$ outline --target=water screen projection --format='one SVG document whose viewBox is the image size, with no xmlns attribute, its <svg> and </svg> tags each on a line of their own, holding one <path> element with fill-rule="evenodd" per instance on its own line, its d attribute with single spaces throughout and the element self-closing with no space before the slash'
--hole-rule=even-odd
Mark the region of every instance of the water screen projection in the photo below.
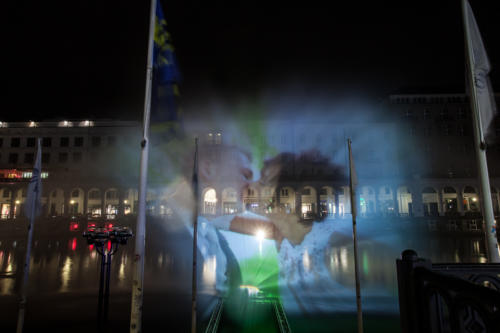
<svg viewBox="0 0 500 333">
<path fill-rule="evenodd" d="M 198 267 L 200 292 L 229 298 L 255 297 L 280 298 L 287 313 L 296 315 L 356 311 L 351 206 L 349 196 L 346 139 L 352 137 L 356 167 L 360 181 L 357 189 L 359 262 L 364 311 L 393 314 L 398 312 L 395 260 L 411 241 L 418 248 L 418 235 L 412 235 L 412 230 L 393 223 L 396 216 L 412 214 L 411 193 L 398 178 L 400 165 L 396 163 L 398 143 L 388 144 L 397 135 L 395 125 L 375 121 L 367 116 L 363 121 L 346 113 L 340 118 L 322 113 L 305 115 L 301 113 L 268 113 L 244 110 L 232 113 L 209 112 L 210 117 L 201 116 L 183 121 L 183 134 L 153 145 L 150 163 L 150 189 L 152 193 L 149 205 L 151 210 L 160 210 L 164 218 L 160 223 L 165 230 L 189 233 L 184 243 L 173 249 L 175 255 L 181 252 L 188 268 L 193 229 L 193 185 L 191 181 L 193 170 L 194 137 L 199 137 Z M 184 277 L 188 281 L 190 269 L 186 269 Z"/>
</svg>

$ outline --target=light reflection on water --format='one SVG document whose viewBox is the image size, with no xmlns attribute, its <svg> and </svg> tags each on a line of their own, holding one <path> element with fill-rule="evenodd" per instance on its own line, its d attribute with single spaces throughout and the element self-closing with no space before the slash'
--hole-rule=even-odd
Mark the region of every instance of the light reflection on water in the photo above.
<svg viewBox="0 0 500 333">
<path fill-rule="evenodd" d="M 30 293 L 58 293 L 75 292 L 83 290 L 97 293 L 99 280 L 100 258 L 95 249 L 87 245 L 83 239 L 72 236 L 57 241 L 37 238 L 37 245 L 33 248 L 29 287 Z M 397 279 L 394 260 L 401 254 L 388 246 L 368 241 L 359 242 L 359 261 L 361 285 L 364 290 L 380 288 L 392 295 L 397 293 Z M 160 243 L 150 246 L 146 256 L 145 281 L 155 288 L 174 290 L 178 281 L 173 277 L 181 270 L 188 273 L 183 276 L 190 279 L 191 266 L 189 261 L 190 253 L 181 259 L 178 253 Z M 434 239 L 408 244 L 407 248 L 414 248 L 421 257 L 430 259 L 434 262 L 484 262 L 484 245 L 479 237 L 470 239 L 448 239 L 440 240 Z M 353 247 L 351 243 L 347 241 L 341 244 L 330 244 L 323 258 L 330 279 L 349 289 L 354 287 Z M 130 243 L 120 247 L 117 253 L 113 256 L 111 274 L 111 292 L 129 292 L 131 288 L 132 270 L 133 261 L 128 258 L 133 256 L 134 244 Z M 0 273 L 15 272 L 24 262 L 25 240 L 19 239 L 15 241 L 1 241 L 0 246 Z M 200 268 L 201 281 L 205 286 L 199 290 L 206 290 L 215 285 L 217 261 L 215 257 L 209 257 Z M 301 269 L 292 269 L 289 274 L 300 274 L 300 270 L 315 272 L 319 259 L 312 256 L 307 248 L 303 253 L 301 262 L 293 262 L 292 265 L 300 265 Z M 19 284 L 14 278 L 0 278 L 0 295 L 13 295 L 18 292 Z M 179 261 L 174 265 L 174 258 Z"/>
</svg>

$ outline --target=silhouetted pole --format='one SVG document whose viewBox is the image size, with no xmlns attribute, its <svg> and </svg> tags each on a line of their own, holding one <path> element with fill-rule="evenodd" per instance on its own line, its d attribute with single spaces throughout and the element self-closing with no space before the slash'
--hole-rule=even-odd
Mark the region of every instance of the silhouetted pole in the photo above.
<svg viewBox="0 0 500 333">
<path fill-rule="evenodd" d="M 493 231 L 494 221 L 494 216 L 487 163 L 486 152 L 485 134 L 483 130 L 481 115 L 495 111 L 491 109 L 481 109 L 484 108 L 493 108 L 494 106 L 485 102 L 485 99 L 491 98 L 489 88 L 488 74 L 489 70 L 489 62 L 476 24 L 469 4 L 466 0 L 462 0 L 462 9 L 463 15 L 466 46 L 467 76 L 470 93 L 470 99 L 473 123 L 474 139 L 479 178 L 481 187 L 482 205 L 483 218 L 485 223 L 485 229 L 488 254 L 489 261 L 493 263 L 500 263 L 496 233 Z M 478 95 L 481 100 L 479 102 Z"/>
<path fill-rule="evenodd" d="M 41 150 L 40 137 L 38 140 L 37 155 L 28 189 L 28 199 L 30 199 L 30 213 L 29 215 L 30 219 L 28 227 L 28 235 L 25 260 L 23 268 L 23 278 L 21 287 L 18 317 L 16 333 L 23 333 L 27 289 L 29 274 L 31 253 L 34 222 L 37 210 L 37 205 L 39 200 L 41 188 Z"/>
<path fill-rule="evenodd" d="M 130 333 L 136 333 L 141 332 L 142 328 L 142 315 L 143 297 L 144 275 L 144 266 L 146 226 L 146 205 L 148 160 L 149 150 L 149 136 L 150 116 L 151 100 L 152 78 L 153 46 L 155 27 L 155 22 L 156 0 L 151 0 L 150 9 L 149 37 L 148 44 L 148 51 L 146 77 L 145 96 L 143 122 L 143 137 L 141 141 L 141 160 L 140 164 L 139 203 L 137 220 L 133 278 L 132 287 L 131 313 L 130 324 Z"/>
<path fill-rule="evenodd" d="M 354 254 L 355 276 L 356 299 L 357 311 L 357 323 L 358 333 L 363 333 L 363 325 L 362 310 L 360 288 L 358 261 L 357 237 L 356 226 L 356 201 L 355 188 L 357 185 L 357 176 L 355 171 L 351 148 L 351 141 L 352 140 L 348 139 L 349 164 L 350 176 L 349 183 L 350 189 L 351 209 L 353 229 L 353 242 Z"/>
<path fill-rule="evenodd" d="M 198 138 L 195 138 L 195 151 L 194 158 L 193 177 L 192 182 L 194 202 L 193 209 L 193 256 L 192 279 L 192 294 L 191 333 L 196 333 L 196 324 L 197 302 L 197 227 L 199 191 L 198 180 Z"/>
</svg>

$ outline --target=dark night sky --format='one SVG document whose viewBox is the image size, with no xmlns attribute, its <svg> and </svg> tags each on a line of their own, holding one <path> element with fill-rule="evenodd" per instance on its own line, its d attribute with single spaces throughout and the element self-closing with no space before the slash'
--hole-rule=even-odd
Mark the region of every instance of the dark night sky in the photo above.
<svg viewBox="0 0 500 333">
<path fill-rule="evenodd" d="M 189 112 L 210 100 L 230 101 L 251 100 L 269 91 L 282 98 L 299 89 L 306 98 L 317 98 L 317 93 L 340 99 L 356 96 L 376 100 L 386 97 L 388 93 L 410 91 L 463 91 L 464 71 L 463 40 L 460 1 L 350 1 L 345 4 L 333 0 L 328 7 L 321 2 L 305 1 L 300 5 L 267 1 L 247 1 L 237 5 L 234 1 L 162 0 L 163 6 L 183 76 L 181 88 L 185 109 Z M 12 121 L 33 119 L 99 117 L 122 119 L 140 119 L 142 114 L 148 21 L 148 1 L 116 0 L 76 0 L 51 2 L 25 1 L 14 3 L 3 15 L 2 52 L 6 59 L 3 63 L 2 76 L 8 87 L 1 92 L 2 120 Z M 498 41 L 500 26 L 500 8 L 496 1 L 470 0 L 493 66 L 492 81 L 494 86 L 500 87 L 500 45 Z"/>
</svg>

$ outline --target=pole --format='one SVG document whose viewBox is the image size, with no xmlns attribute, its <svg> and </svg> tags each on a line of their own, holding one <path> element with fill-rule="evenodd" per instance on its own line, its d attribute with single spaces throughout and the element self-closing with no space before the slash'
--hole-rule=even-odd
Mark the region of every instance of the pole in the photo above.
<svg viewBox="0 0 500 333">
<path fill-rule="evenodd" d="M 354 253 L 355 275 L 356 300 L 357 310 L 357 333 L 363 333 L 363 325 L 362 310 L 360 288 L 358 260 L 357 238 L 356 223 L 356 202 L 355 187 L 353 183 L 353 172 L 354 170 L 352 158 L 351 144 L 351 140 L 348 139 L 349 160 L 350 172 L 350 181 L 349 179 L 350 193 L 351 207 L 353 230 L 353 241 Z"/>
<path fill-rule="evenodd" d="M 479 104 L 477 98 L 477 89 L 474 76 L 474 70 L 471 59 L 473 53 L 467 13 L 466 0 L 462 0 L 462 8 L 466 46 L 467 71 L 473 124 L 474 137 L 474 141 L 481 193 L 482 205 L 481 205 L 485 227 L 487 249 L 489 261 L 493 263 L 500 263 L 500 257 L 498 251 L 498 246 L 495 232 L 493 231 L 494 221 L 494 216 L 492 203 L 491 190 L 488 171 L 486 153 L 486 146 L 484 138 L 484 134 L 481 129 L 481 120 L 479 114 Z"/>
<path fill-rule="evenodd" d="M 41 167 L 39 163 L 41 163 L 40 157 L 41 151 L 40 139 L 38 139 L 38 144 L 37 159 L 33 171 L 33 175 L 28 188 L 31 190 L 31 186 L 34 186 L 32 195 L 31 196 L 30 219 L 28 227 L 28 235 L 26 252 L 25 261 L 23 269 L 23 279 L 21 287 L 19 307 L 17 326 L 16 333 L 22 333 L 23 331 L 25 313 L 26 301 L 27 287 L 29 275 L 32 242 L 34 225 L 34 221 L 37 209 L 37 206 L 40 188 Z M 33 183 L 34 180 L 38 183 Z M 14 191 L 12 195 L 14 195 Z"/>
<path fill-rule="evenodd" d="M 19 308 L 17 326 L 17 333 L 22 333 L 23 331 L 25 312 L 26 301 L 27 287 L 29 274 L 31 251 L 32 236 L 33 234 L 34 220 L 36 209 L 37 194 L 32 197 L 31 209 L 30 220 L 28 227 L 28 234 L 27 247 L 24 266 L 23 271 L 23 280 L 21 288 L 21 295 L 20 297 Z"/>
<path fill-rule="evenodd" d="M 134 273 L 132 287 L 131 314 L 130 323 L 130 333 L 141 333 L 142 325 L 142 314 L 144 275 L 145 238 L 146 216 L 147 173 L 149 149 L 149 132 L 152 82 L 153 46 L 155 26 L 155 20 L 156 0 L 151 0 L 147 64 L 146 75 L 143 127 L 143 137 L 141 141 L 140 183 L 139 184 L 139 202 L 136 232 L 134 266 Z"/>
<path fill-rule="evenodd" d="M 196 323 L 197 301 L 196 297 L 197 295 L 197 228 L 198 206 L 198 200 L 199 202 L 198 193 L 199 189 L 198 184 L 198 138 L 195 138 L 195 153 L 194 157 L 193 180 L 193 195 L 194 199 L 193 218 L 193 256 L 192 279 L 192 302 L 191 325 L 191 333 L 196 333 Z"/>
<path fill-rule="evenodd" d="M 101 257 L 100 278 L 99 288 L 98 305 L 98 326 L 99 332 L 103 332 L 103 310 L 102 312 L 103 306 L 104 285 L 105 277 L 105 266 L 106 256 L 104 252 L 104 245 L 101 244 L 101 252 L 100 250 Z M 98 251 L 99 253 L 98 247 L 96 246 L 96 251 Z"/>
</svg>

